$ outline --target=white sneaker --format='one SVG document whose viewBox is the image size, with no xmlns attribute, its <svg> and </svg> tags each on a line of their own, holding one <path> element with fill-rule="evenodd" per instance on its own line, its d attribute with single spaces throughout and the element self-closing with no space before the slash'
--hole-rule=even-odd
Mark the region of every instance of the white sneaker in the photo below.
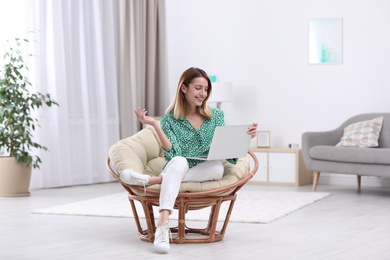
<svg viewBox="0 0 390 260">
<path fill-rule="evenodd" d="M 157 251 L 161 253 L 166 253 L 169 251 L 170 247 L 169 243 L 170 233 L 171 235 L 170 230 L 168 226 L 168 224 L 166 224 L 166 225 L 158 227 L 157 228 L 155 233 L 154 242 L 154 246 Z"/>
<path fill-rule="evenodd" d="M 120 174 L 120 179 L 124 182 L 131 185 L 143 186 L 145 187 L 148 185 L 150 176 L 146 174 L 141 174 L 134 171 L 130 169 L 124 169 Z"/>
</svg>

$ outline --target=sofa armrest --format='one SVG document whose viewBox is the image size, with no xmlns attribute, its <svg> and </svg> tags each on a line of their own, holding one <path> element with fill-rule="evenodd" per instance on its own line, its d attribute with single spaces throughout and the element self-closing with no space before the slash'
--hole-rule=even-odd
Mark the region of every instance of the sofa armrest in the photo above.
<svg viewBox="0 0 390 260">
<path fill-rule="evenodd" d="M 320 145 L 324 145 L 335 146 L 340 140 L 342 136 L 343 132 L 343 128 L 338 128 L 330 131 L 314 132 L 306 132 L 302 134 L 302 155 L 307 168 L 310 170 L 313 170 L 312 165 L 312 161 L 313 161 L 309 154 L 310 148 L 314 146 Z"/>
<path fill-rule="evenodd" d="M 340 140 L 343 134 L 343 130 L 336 129 L 331 131 L 315 132 L 307 132 L 303 133 L 302 138 L 302 148 L 304 144 L 308 147 L 312 147 L 318 145 L 329 145 L 333 146 L 337 144 Z"/>
</svg>

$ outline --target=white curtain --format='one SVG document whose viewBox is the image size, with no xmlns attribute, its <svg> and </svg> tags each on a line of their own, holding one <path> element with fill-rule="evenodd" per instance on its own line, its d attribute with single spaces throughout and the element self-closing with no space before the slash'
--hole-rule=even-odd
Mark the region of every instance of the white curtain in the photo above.
<svg viewBox="0 0 390 260">
<path fill-rule="evenodd" d="M 23 35 L 26 30 L 26 4 L 25 0 L 16 0 L 10 1 L 0 0 L 0 56 L 1 54 L 0 60 L 0 64 L 1 62 L 3 53 L 6 46 L 6 41 L 17 36 Z"/>
<path fill-rule="evenodd" d="M 118 15 L 119 11 L 117 0 L 93 0 L 88 1 L 56 0 L 30 0 L 28 11 L 30 22 L 35 44 L 32 71 L 32 81 L 41 93 L 50 93 L 60 106 L 53 108 L 44 108 L 39 111 L 38 116 L 41 127 L 37 132 L 38 142 L 48 147 L 49 151 L 37 151 L 43 162 L 40 170 L 33 170 L 30 188 L 56 187 L 104 182 L 112 180 L 105 167 L 105 161 L 107 157 L 109 147 L 119 139 L 118 82 Z"/>
</svg>

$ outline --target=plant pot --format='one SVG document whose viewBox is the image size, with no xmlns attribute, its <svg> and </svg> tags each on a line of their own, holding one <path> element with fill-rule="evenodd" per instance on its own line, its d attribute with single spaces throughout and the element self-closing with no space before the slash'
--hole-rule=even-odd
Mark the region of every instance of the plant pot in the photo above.
<svg viewBox="0 0 390 260">
<path fill-rule="evenodd" d="M 31 175 L 32 169 L 27 167 L 26 164 L 17 162 L 14 157 L 0 157 L 0 196 L 5 197 L 9 197 L 16 196 L 14 197 L 26 196 L 30 196 L 29 188 L 30 184 Z"/>
</svg>

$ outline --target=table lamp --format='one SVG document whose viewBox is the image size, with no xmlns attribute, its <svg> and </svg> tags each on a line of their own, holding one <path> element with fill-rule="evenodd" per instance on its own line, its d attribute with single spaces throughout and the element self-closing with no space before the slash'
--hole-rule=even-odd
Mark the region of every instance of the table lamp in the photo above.
<svg viewBox="0 0 390 260">
<path fill-rule="evenodd" d="M 227 102 L 232 101 L 233 97 L 233 88 L 232 83 L 228 82 L 213 82 L 212 85 L 212 92 L 210 97 L 208 100 L 208 102 L 216 103 L 216 106 L 219 110 L 222 102 Z"/>
</svg>

